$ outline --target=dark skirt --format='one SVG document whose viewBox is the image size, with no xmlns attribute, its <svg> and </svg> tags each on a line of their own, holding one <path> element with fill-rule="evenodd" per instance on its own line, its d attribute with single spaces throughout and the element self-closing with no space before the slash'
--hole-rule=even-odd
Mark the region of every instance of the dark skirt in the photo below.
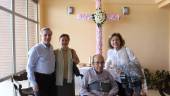
<svg viewBox="0 0 170 96">
<path fill-rule="evenodd" d="M 75 90 L 74 81 L 73 79 L 72 83 L 67 83 L 67 81 L 68 80 L 64 79 L 63 84 L 63 86 L 56 86 L 56 91 L 57 89 L 56 93 L 57 95 L 55 96 L 75 96 Z"/>
</svg>

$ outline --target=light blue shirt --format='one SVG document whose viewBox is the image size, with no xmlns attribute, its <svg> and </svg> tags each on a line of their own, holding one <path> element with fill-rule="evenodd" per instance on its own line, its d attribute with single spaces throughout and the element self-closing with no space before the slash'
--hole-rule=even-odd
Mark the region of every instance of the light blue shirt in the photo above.
<svg viewBox="0 0 170 96">
<path fill-rule="evenodd" d="M 32 86 L 33 86 L 37 85 L 37 81 L 36 83 L 34 72 L 36 72 L 46 74 L 50 74 L 54 72 L 55 66 L 55 58 L 52 45 L 49 46 L 51 47 L 47 47 L 45 44 L 41 43 L 38 43 L 40 44 L 37 44 L 30 49 L 28 53 L 29 58 L 28 56 L 27 68 L 26 68 L 28 75 L 27 74 L 28 78 L 28 79 Z"/>
</svg>

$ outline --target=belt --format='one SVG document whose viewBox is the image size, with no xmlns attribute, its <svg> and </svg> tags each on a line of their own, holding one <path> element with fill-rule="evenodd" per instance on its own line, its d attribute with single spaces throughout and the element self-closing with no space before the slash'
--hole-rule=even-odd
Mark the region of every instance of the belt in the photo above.
<svg viewBox="0 0 170 96">
<path fill-rule="evenodd" d="M 50 74 L 46 74 L 37 72 L 33 72 L 36 74 L 34 75 L 44 76 L 48 76 L 46 77 L 53 76 L 54 76 L 54 73 L 56 72 L 54 72 Z"/>
</svg>

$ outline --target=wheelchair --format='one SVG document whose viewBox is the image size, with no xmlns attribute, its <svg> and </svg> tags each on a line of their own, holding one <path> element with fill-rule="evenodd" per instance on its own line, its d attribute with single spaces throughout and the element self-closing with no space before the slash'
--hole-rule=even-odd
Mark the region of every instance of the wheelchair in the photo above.
<svg viewBox="0 0 170 96">
<path fill-rule="evenodd" d="M 20 83 L 23 82 L 25 80 L 27 80 L 27 73 L 25 69 L 24 71 L 14 74 L 11 76 L 11 82 L 13 83 L 14 89 L 18 96 L 18 94 L 21 96 L 35 96 L 33 91 L 32 87 L 23 88 L 23 85 Z"/>
</svg>

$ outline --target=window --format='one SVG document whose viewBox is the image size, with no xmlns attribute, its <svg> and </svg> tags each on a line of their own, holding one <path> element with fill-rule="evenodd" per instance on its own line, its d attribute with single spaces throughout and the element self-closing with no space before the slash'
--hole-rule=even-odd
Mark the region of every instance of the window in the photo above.
<svg viewBox="0 0 170 96">
<path fill-rule="evenodd" d="M 12 29 L 11 25 L 12 27 L 11 19 L 12 21 L 12 16 L 11 14 L 4 11 L 0 10 L 0 78 L 4 77 L 11 74 L 12 70 L 11 72 L 12 67 L 11 69 L 12 59 Z"/>
<path fill-rule="evenodd" d="M 33 2 L 30 0 L 28 0 L 28 16 L 30 19 L 37 20 L 37 4 Z"/>
<path fill-rule="evenodd" d="M 0 0 L 1 4 L 0 2 L 0 6 L 5 7 L 7 9 L 12 10 L 12 5 L 11 7 L 12 3 L 12 0 Z"/>
<path fill-rule="evenodd" d="M 27 0 L 15 0 L 15 12 L 21 14 L 19 15 L 26 16 L 27 14 Z M 30 1 L 32 0 L 28 0 Z"/>
<path fill-rule="evenodd" d="M 29 21 L 28 24 L 28 33 L 29 41 L 28 45 L 29 43 L 28 47 L 30 48 L 34 45 L 35 45 L 37 39 L 36 35 L 37 31 L 37 26 L 36 28 L 37 24 Z"/>
<path fill-rule="evenodd" d="M 17 16 L 15 18 L 15 42 L 16 48 L 15 46 L 16 50 L 15 48 L 16 54 L 16 72 L 23 71 L 21 70 L 25 69 L 26 64 L 27 62 L 26 63 L 27 57 L 27 43 L 26 39 L 27 41 L 26 37 L 27 39 L 26 34 L 26 24 L 27 24 L 26 20 Z"/>
<path fill-rule="evenodd" d="M 0 0 L 0 25 L 0 74 L 0 81 L 7 77 L 12 73 L 18 72 L 26 68 L 27 59 L 27 55 L 29 48 L 31 48 L 36 42 L 37 44 L 37 38 L 38 15 L 38 4 L 32 1 L 35 1 L 33 0 L 14 0 L 14 2 L 13 4 L 12 2 L 13 0 Z"/>
</svg>

